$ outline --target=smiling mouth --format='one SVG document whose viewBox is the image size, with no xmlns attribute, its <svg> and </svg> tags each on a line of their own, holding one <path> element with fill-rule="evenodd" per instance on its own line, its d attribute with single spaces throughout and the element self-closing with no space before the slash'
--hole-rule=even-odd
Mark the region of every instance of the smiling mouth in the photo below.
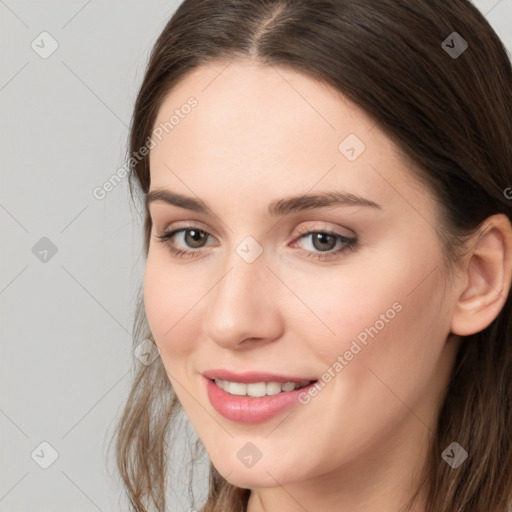
<svg viewBox="0 0 512 512">
<path fill-rule="evenodd" d="M 299 382 L 288 382 L 284 383 L 272 381 L 266 382 L 243 383 L 217 379 L 210 379 L 220 388 L 229 394 L 237 396 L 246 396 L 256 398 L 266 396 L 270 396 L 293 391 L 307 386 L 318 381 L 312 380 L 306 380 Z"/>
</svg>

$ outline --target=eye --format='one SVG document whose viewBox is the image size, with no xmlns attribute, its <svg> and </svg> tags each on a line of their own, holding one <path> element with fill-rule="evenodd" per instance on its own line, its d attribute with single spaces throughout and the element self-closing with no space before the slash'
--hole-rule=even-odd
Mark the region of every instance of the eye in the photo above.
<svg viewBox="0 0 512 512">
<path fill-rule="evenodd" d="M 299 240 L 305 239 L 309 239 L 309 248 L 305 252 L 306 257 L 315 258 L 321 260 L 331 259 L 336 257 L 347 250 L 355 250 L 357 246 L 357 238 L 351 238 L 329 230 L 314 230 L 302 227 L 298 229 L 300 235 Z M 337 250 L 332 250 L 337 246 Z"/>
<path fill-rule="evenodd" d="M 351 238 L 329 230 L 313 230 L 305 228 L 299 228 L 299 240 L 310 238 L 310 249 L 301 249 L 301 251 L 306 257 L 321 260 L 331 259 L 336 257 L 347 250 L 356 250 L 357 238 Z M 176 257 L 185 258 L 190 258 L 195 257 L 202 251 L 198 250 L 206 246 L 206 243 L 211 235 L 205 231 L 193 226 L 189 226 L 165 232 L 160 235 L 156 235 L 159 241 L 163 242 Z M 191 249 L 184 249 L 177 246 L 176 240 L 179 236 L 182 240 L 181 247 L 191 247 Z"/>
<path fill-rule="evenodd" d="M 205 242 L 210 235 L 206 231 L 190 226 L 188 227 L 169 231 L 157 236 L 160 241 L 166 244 L 170 251 L 178 257 L 193 257 L 199 252 L 196 250 L 181 249 L 177 247 L 173 238 L 180 235 L 185 244 L 195 249 L 198 249 L 205 246 Z"/>
</svg>

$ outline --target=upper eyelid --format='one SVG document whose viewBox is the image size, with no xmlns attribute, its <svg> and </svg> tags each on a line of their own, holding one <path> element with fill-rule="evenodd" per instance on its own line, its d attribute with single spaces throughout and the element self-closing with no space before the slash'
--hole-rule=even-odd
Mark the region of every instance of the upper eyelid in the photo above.
<svg viewBox="0 0 512 512">
<path fill-rule="evenodd" d="M 211 236 L 218 237 L 211 232 L 210 228 L 207 229 L 202 227 L 199 222 L 199 225 L 194 224 L 190 224 L 191 221 L 181 221 L 182 222 L 187 222 L 187 224 L 180 225 L 179 223 L 180 221 L 176 221 L 178 222 L 172 224 L 172 226 L 168 226 L 161 229 L 161 233 L 167 233 L 174 232 L 175 235 L 177 232 L 196 229 L 204 232 Z"/>
<path fill-rule="evenodd" d="M 320 215 L 320 210 L 327 210 L 326 214 L 333 206 L 323 206 L 315 209 L 307 210 L 297 213 L 299 214 L 310 213 L 316 215 L 316 214 Z M 158 223 L 158 218 L 160 215 L 164 216 L 164 213 L 155 213 L 159 210 L 155 210 L 152 215 L 151 208 L 148 208 L 148 214 L 151 221 L 152 226 Z M 172 224 L 183 222 L 196 222 L 200 224 L 204 224 L 204 221 L 197 219 L 192 219 L 188 218 L 188 219 L 182 221 L 178 220 Z M 202 227 L 198 227 L 198 229 L 202 229 L 210 234 L 212 234 L 210 226 L 208 229 L 203 229 Z M 311 222 L 327 222 L 320 219 L 312 219 Z M 320 229 L 335 230 L 340 228 L 334 228 L 326 227 Z M 346 229 L 350 231 L 354 231 L 346 226 L 341 227 L 341 229 Z M 221 221 L 222 224 L 227 227 L 227 231 L 232 231 L 225 223 Z M 156 201 L 151 203 L 151 205 L 156 205 L 159 203 Z M 337 222 L 329 221 L 334 224 Z M 200 212 L 198 215 L 203 216 Z M 179 229 L 174 227 L 171 229 Z M 165 228 L 166 232 L 169 228 Z M 215 216 L 217 219 L 219 218 Z"/>
</svg>

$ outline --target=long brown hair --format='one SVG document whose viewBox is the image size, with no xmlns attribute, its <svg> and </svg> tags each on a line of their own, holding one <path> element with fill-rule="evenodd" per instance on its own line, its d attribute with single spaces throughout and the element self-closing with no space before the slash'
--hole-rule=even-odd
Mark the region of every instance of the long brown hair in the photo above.
<svg viewBox="0 0 512 512">
<path fill-rule="evenodd" d="M 461 239 L 478 228 L 487 217 L 500 212 L 512 219 L 510 195 L 505 192 L 512 184 L 512 74 L 510 58 L 502 42 L 476 7 L 464 0 L 184 0 L 155 42 L 135 106 L 131 126 L 129 153 L 134 156 L 148 141 L 162 100 L 188 72 L 206 63 L 249 58 L 268 65 L 285 66 L 335 87 L 364 110 L 395 143 L 413 172 L 434 192 L 444 215 L 438 230 L 447 261 L 456 263 Z M 512 305 L 510 293 L 499 315 L 486 329 L 463 339 L 440 412 L 424 473 L 428 512 L 504 512 L 512 501 Z M 134 511 L 146 512 L 152 500 L 158 511 L 165 511 L 168 463 L 172 463 L 170 433 L 181 408 L 159 357 L 152 365 L 137 364 L 136 375 L 116 431 L 116 461 Z M 250 490 L 238 488 L 225 480 L 210 462 L 209 494 L 202 512 L 245 512 Z M 149 157 L 130 159 L 130 190 L 133 196 L 135 188 L 144 198 L 150 187 Z M 442 451 L 455 440 L 470 453 L 468 459 L 455 471 L 441 457 Z M 134 328 L 134 347 L 151 334 L 146 321 L 142 299 L 140 298 Z M 469 45 L 460 56 L 449 52 L 455 46 L 456 31 Z M 145 250 L 147 255 L 152 224 L 146 208 L 144 215 Z"/>
</svg>

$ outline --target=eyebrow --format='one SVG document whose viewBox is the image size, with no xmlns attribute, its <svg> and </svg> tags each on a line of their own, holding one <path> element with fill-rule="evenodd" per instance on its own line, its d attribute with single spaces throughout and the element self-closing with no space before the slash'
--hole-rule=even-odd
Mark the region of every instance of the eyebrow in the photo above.
<svg viewBox="0 0 512 512">
<path fill-rule="evenodd" d="M 268 208 L 268 214 L 271 216 L 283 216 L 297 211 L 301 211 L 330 206 L 364 206 L 382 209 L 382 206 L 370 200 L 353 194 L 340 191 L 323 192 L 296 196 L 292 196 L 273 201 Z M 179 207 L 201 213 L 208 213 L 213 214 L 213 212 L 205 203 L 200 200 L 173 192 L 166 189 L 153 189 L 147 194 L 145 202 L 147 209 L 151 203 L 158 202 L 162 202 Z"/>
</svg>

